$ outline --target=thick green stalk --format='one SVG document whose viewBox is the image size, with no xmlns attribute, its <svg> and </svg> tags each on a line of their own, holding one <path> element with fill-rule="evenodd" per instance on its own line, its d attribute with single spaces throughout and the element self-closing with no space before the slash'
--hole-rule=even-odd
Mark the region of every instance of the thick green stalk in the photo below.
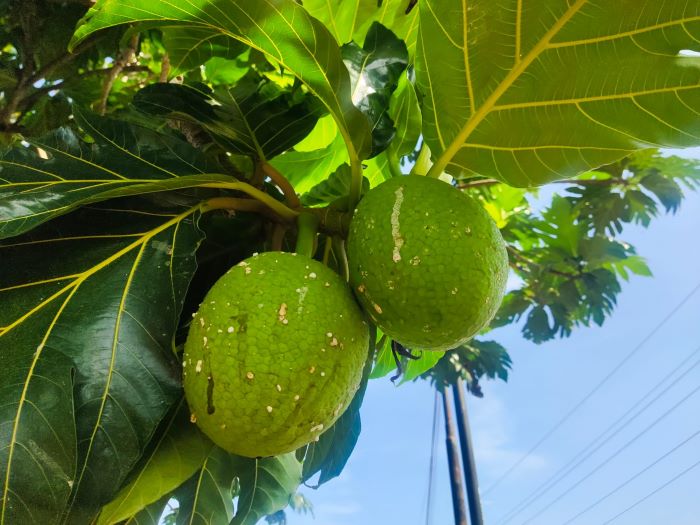
<svg viewBox="0 0 700 525">
<path fill-rule="evenodd" d="M 295 250 L 296 254 L 304 255 L 308 257 L 313 257 L 316 247 L 316 243 L 319 221 L 318 217 L 316 215 L 306 212 L 302 212 L 297 219 L 297 224 L 298 232 Z"/>
</svg>

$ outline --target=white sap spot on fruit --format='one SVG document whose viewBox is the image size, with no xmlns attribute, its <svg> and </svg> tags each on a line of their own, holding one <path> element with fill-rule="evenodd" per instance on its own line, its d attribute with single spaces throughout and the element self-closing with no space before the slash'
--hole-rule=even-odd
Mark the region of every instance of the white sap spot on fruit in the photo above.
<svg viewBox="0 0 700 525">
<path fill-rule="evenodd" d="M 404 196 L 403 195 L 403 186 L 400 186 L 395 192 L 396 199 L 392 208 L 391 218 L 390 216 L 392 237 L 394 244 L 392 256 L 392 260 L 396 263 L 401 260 L 401 256 L 400 251 L 404 243 L 404 240 L 400 233 L 399 217 Z"/>
<path fill-rule="evenodd" d="M 456 295 L 458 292 L 458 288 L 453 288 L 451 292 L 453 294 L 451 295 Z"/>
<path fill-rule="evenodd" d="M 321 352 L 326 352 L 326 349 L 325 348 L 321 348 Z"/>
<path fill-rule="evenodd" d="M 287 321 L 286 317 L 287 311 L 287 305 L 286 303 L 282 303 L 279 308 L 278 313 L 278 320 L 282 322 L 284 324 L 288 324 L 284 321 Z"/>
<path fill-rule="evenodd" d="M 248 266 L 246 266 L 245 269 L 245 274 L 247 275 L 251 273 L 252 273 L 252 269 Z"/>
<path fill-rule="evenodd" d="M 203 328 L 205 324 L 205 321 L 203 317 L 200 317 L 200 324 Z"/>
<path fill-rule="evenodd" d="M 277 391 L 280 392 L 282 391 L 282 388 L 280 384 L 277 384 L 276 387 Z"/>
<path fill-rule="evenodd" d="M 320 375 L 323 377 L 326 375 L 325 372 L 320 372 Z"/>
<path fill-rule="evenodd" d="M 227 331 L 229 334 L 234 332 L 234 328 L 233 326 L 229 326 L 227 329 Z"/>
<path fill-rule="evenodd" d="M 415 266 L 419 265 L 421 262 L 420 258 L 418 256 L 414 256 L 409 263 Z"/>
<path fill-rule="evenodd" d="M 325 287 L 329 287 L 331 286 L 329 282 L 325 282 L 324 285 Z"/>
<path fill-rule="evenodd" d="M 224 423 L 220 425 L 220 427 L 223 431 L 226 427 L 226 424 Z"/>
<path fill-rule="evenodd" d="M 206 346 L 207 346 L 208 342 L 208 338 L 205 336 L 203 336 L 203 345 Z"/>
<path fill-rule="evenodd" d="M 300 398 L 300 397 L 298 394 L 294 396 L 294 401 L 298 401 Z"/>
<path fill-rule="evenodd" d="M 254 377 L 254 373 L 249 371 L 248 373 L 247 371 L 246 377 L 247 379 L 252 380 Z"/>
<path fill-rule="evenodd" d="M 266 408 L 267 412 L 270 413 L 273 411 L 273 407 L 268 405 Z"/>
<path fill-rule="evenodd" d="M 307 276 L 311 279 L 316 279 L 317 275 L 315 272 L 312 272 Z"/>
<path fill-rule="evenodd" d="M 308 292 L 308 286 L 303 286 L 303 287 L 296 289 L 296 291 L 299 295 L 298 300 L 298 306 L 297 310 L 298 314 L 301 314 L 303 310 L 303 303 Z"/>
<path fill-rule="evenodd" d="M 323 430 L 324 426 L 322 423 L 311 428 L 310 432 L 313 433 L 320 432 Z"/>
<path fill-rule="evenodd" d="M 183 368 L 186 367 L 187 363 L 184 359 L 182 362 L 182 366 Z"/>
<path fill-rule="evenodd" d="M 315 366 L 311 366 L 309 369 L 309 373 L 313 374 L 315 372 L 316 368 Z"/>
<path fill-rule="evenodd" d="M 361 284 L 357 287 L 357 291 L 360 293 L 364 293 L 366 289 L 366 286 L 363 284 Z"/>
<path fill-rule="evenodd" d="M 200 373 L 202 369 L 202 360 L 198 360 L 196 364 L 196 365 L 195 369 L 196 373 Z"/>
<path fill-rule="evenodd" d="M 197 417 L 195 413 L 192 413 L 190 417 L 190 422 L 192 423 L 196 423 L 197 419 Z"/>
<path fill-rule="evenodd" d="M 379 314 L 382 314 L 383 312 L 382 308 L 377 304 L 375 303 L 373 303 L 373 307 L 375 311 Z"/>
<path fill-rule="evenodd" d="M 327 332 L 329 333 L 326 333 L 326 336 L 330 338 L 331 337 L 333 337 L 333 334 L 331 332 Z"/>
<path fill-rule="evenodd" d="M 338 341 L 336 337 L 333 337 L 330 342 L 330 346 L 333 347 L 338 346 Z"/>
</svg>

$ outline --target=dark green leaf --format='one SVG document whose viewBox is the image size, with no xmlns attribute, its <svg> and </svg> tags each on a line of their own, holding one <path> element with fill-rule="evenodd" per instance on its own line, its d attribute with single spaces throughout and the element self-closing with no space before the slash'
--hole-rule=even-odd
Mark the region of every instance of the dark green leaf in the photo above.
<svg viewBox="0 0 700 525">
<path fill-rule="evenodd" d="M 275 512 L 287 506 L 290 496 L 295 493 L 301 479 L 302 466 L 293 452 L 279 456 L 259 459 L 254 459 L 239 457 L 234 458 L 235 468 L 240 481 L 240 492 L 235 516 L 231 525 L 254 525 L 264 516 Z"/>
<path fill-rule="evenodd" d="M 388 147 L 395 135 L 395 129 L 389 114 L 389 103 L 391 95 L 396 88 L 400 78 L 408 63 L 408 55 L 405 43 L 379 23 L 374 23 L 369 30 L 362 48 L 353 42 L 344 45 L 341 51 L 344 62 L 350 72 L 353 102 L 366 116 L 370 122 L 372 133 L 372 147 L 370 157 L 375 156 Z"/>
<path fill-rule="evenodd" d="M 531 310 L 527 317 L 527 320 L 523 329 L 523 333 L 526 338 L 531 340 L 536 343 L 540 343 L 552 338 L 556 332 L 550 325 L 548 317 L 544 307 L 538 306 Z"/>
<path fill-rule="evenodd" d="M 0 474 L 3 484 L 5 522 L 26 523 L 27 509 L 39 514 L 43 505 L 31 503 L 38 497 L 54 511 L 49 523 L 61 516 L 55 509 L 66 504 L 66 490 L 72 489 L 66 512 L 68 522 L 92 521 L 101 506 L 111 500 L 141 457 L 153 432 L 180 396 L 178 368 L 171 346 L 187 287 L 196 267 L 194 255 L 202 236 L 197 227 L 198 209 L 161 209 L 141 205 L 141 200 L 130 200 L 80 210 L 0 245 L 0 304 L 0 357 L 6 366 L 0 367 L 2 419 L 0 425 L 10 448 L 3 448 Z"/>
<path fill-rule="evenodd" d="M 179 408 L 173 414 L 170 420 L 157 438 L 157 442 L 142 465 L 139 466 L 137 475 L 117 494 L 115 499 L 103 507 L 96 525 L 107 525 L 116 523 L 135 515 L 175 489 L 187 480 L 202 466 L 210 452 L 213 445 L 190 421 L 190 414 L 186 402 L 181 399 Z"/>
<path fill-rule="evenodd" d="M 43 139 L 35 141 L 32 147 L 18 146 L 0 155 L 0 239 L 18 235 L 80 206 L 114 197 L 196 186 L 210 182 L 235 182 L 234 178 L 224 175 L 204 174 L 209 166 L 200 153 L 186 143 L 127 123 L 77 112 L 76 119 L 81 126 L 96 141 L 90 144 L 84 141 L 68 128 L 59 129 Z"/>
<path fill-rule="evenodd" d="M 664 176 L 660 173 L 656 172 L 645 176 L 641 179 L 640 184 L 655 195 L 663 205 L 667 212 L 671 212 L 675 213 L 679 207 L 683 197 L 683 193 L 679 185 L 673 180 Z"/>
<path fill-rule="evenodd" d="M 306 99 L 300 103 L 296 103 L 286 94 L 277 89 L 274 84 L 264 81 L 255 75 L 250 75 L 229 89 L 222 88 L 213 93 L 203 91 L 191 86 L 162 83 L 149 85 L 134 96 L 134 104 L 141 110 L 153 115 L 172 118 L 182 118 L 202 125 L 217 141 L 230 151 L 263 159 L 269 159 L 288 149 L 298 142 L 312 130 L 318 118 L 318 111 L 313 111 Z"/>
</svg>

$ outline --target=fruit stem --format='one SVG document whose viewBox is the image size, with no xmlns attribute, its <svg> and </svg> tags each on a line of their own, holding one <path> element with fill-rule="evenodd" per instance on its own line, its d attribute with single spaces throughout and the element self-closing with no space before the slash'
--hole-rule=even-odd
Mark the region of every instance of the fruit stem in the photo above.
<svg viewBox="0 0 700 525">
<path fill-rule="evenodd" d="M 317 216 L 308 212 L 302 212 L 297 218 L 297 222 L 298 232 L 295 250 L 296 254 L 304 255 L 312 258 L 315 252 L 319 220 Z"/>
<path fill-rule="evenodd" d="M 292 209 L 275 199 L 266 193 L 244 182 L 223 182 L 221 183 L 210 183 L 202 184 L 201 187 L 225 189 L 240 191 L 249 195 L 264 204 L 277 215 L 282 219 L 290 222 L 296 219 L 300 212 Z"/>
<path fill-rule="evenodd" d="M 284 242 L 284 238 L 288 228 L 282 224 L 278 223 L 274 225 L 271 237 L 270 243 L 272 251 L 283 251 Z"/>
<path fill-rule="evenodd" d="M 342 274 L 345 280 L 345 281 L 349 281 L 349 267 L 347 255 L 345 248 L 345 240 L 340 237 L 333 237 L 333 250 L 340 267 L 339 269 L 342 270 Z"/>
<path fill-rule="evenodd" d="M 324 233 L 331 235 L 339 235 L 344 238 L 348 234 L 350 222 L 352 217 L 352 213 L 337 209 L 331 206 L 320 208 L 308 208 L 303 211 L 313 214 L 317 216 L 320 224 L 320 230 Z"/>
<path fill-rule="evenodd" d="M 351 182 L 349 196 L 349 209 L 354 209 L 360 200 L 362 188 L 363 175 L 361 162 L 353 162 L 351 165 Z"/>
<path fill-rule="evenodd" d="M 327 266 L 328 266 L 329 261 L 332 248 L 332 237 L 330 236 L 326 236 L 325 241 L 324 251 L 323 258 L 323 264 Z"/>
<path fill-rule="evenodd" d="M 293 187 L 286 177 L 285 177 L 273 166 L 266 161 L 262 160 L 261 163 L 261 168 L 264 174 L 270 178 L 272 182 L 280 188 L 288 205 L 292 208 L 296 209 L 301 207 L 301 203 Z"/>
<path fill-rule="evenodd" d="M 267 206 L 263 203 L 254 199 L 248 199 L 229 197 L 218 197 L 207 200 L 204 204 L 202 210 L 204 212 L 222 209 L 241 211 L 255 212 L 260 213 L 268 210 Z"/>
</svg>

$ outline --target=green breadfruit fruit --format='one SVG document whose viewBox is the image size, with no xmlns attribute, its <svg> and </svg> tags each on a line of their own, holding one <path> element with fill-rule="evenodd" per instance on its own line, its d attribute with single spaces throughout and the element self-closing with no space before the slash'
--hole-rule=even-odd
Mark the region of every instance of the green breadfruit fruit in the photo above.
<svg viewBox="0 0 700 525">
<path fill-rule="evenodd" d="M 183 379 L 185 392 L 193 420 L 212 441 L 226 450 L 246 457 L 263 457 L 286 453 L 314 440 L 332 425 L 348 406 L 360 384 L 363 366 L 368 355 L 369 331 L 363 315 L 346 283 L 334 272 L 319 262 L 300 255 L 278 252 L 270 252 L 251 257 L 232 268 L 213 285 L 192 321 L 183 356 Z"/>
<path fill-rule="evenodd" d="M 351 222 L 348 240 L 348 257 L 350 268 L 350 282 L 367 313 L 385 333 L 408 348 L 442 350 L 454 348 L 472 337 L 491 320 L 502 300 L 508 272 L 508 260 L 504 242 L 496 225 L 479 203 L 450 185 L 438 180 L 421 176 L 402 176 L 388 180 L 367 193 L 358 206 Z"/>
</svg>

